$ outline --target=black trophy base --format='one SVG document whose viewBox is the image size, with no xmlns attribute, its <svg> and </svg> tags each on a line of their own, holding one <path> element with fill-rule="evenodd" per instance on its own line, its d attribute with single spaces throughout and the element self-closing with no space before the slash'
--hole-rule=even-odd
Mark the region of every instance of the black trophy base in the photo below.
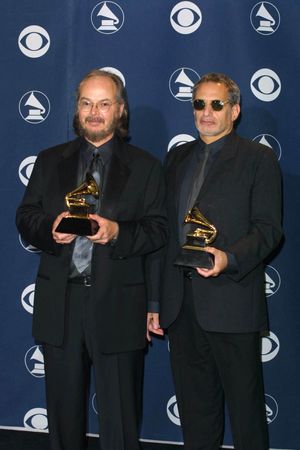
<svg viewBox="0 0 300 450">
<path fill-rule="evenodd" d="M 214 265 L 214 256 L 210 253 L 205 251 L 204 248 L 199 247 L 196 249 L 188 249 L 182 248 L 179 254 L 173 263 L 178 266 L 187 267 L 211 269 Z"/>
<path fill-rule="evenodd" d="M 62 233 L 73 234 L 84 236 L 90 236 L 94 235 L 98 231 L 99 227 L 96 221 L 91 219 L 85 218 L 70 217 L 66 217 L 61 220 L 55 231 Z"/>
</svg>

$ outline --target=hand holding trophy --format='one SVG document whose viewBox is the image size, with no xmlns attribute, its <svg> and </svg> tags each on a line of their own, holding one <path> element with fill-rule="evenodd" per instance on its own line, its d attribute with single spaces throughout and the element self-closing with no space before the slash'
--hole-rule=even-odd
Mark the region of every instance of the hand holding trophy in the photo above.
<svg viewBox="0 0 300 450">
<path fill-rule="evenodd" d="M 55 231 L 62 233 L 67 233 L 86 236 L 90 236 L 95 234 L 99 228 L 97 222 L 94 220 L 89 219 L 88 215 L 93 212 L 93 205 L 89 203 L 86 198 L 87 196 L 91 196 L 98 200 L 99 196 L 99 188 L 95 180 L 91 174 L 87 173 L 85 182 L 65 196 L 65 201 L 70 213 L 67 217 L 63 218 L 57 227 Z"/>
<path fill-rule="evenodd" d="M 205 218 L 195 205 L 184 218 L 184 223 L 191 223 L 199 226 L 194 231 L 187 234 L 185 243 L 181 248 L 181 250 L 174 263 L 176 265 L 188 267 L 211 268 L 214 266 L 214 259 L 213 255 L 205 250 L 205 246 L 211 243 L 215 240 L 217 233 L 217 228 Z"/>
</svg>

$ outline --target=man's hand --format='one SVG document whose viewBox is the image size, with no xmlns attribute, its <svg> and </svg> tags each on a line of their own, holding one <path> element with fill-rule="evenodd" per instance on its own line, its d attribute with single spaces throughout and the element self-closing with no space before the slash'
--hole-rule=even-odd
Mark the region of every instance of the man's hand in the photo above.
<svg viewBox="0 0 300 450">
<path fill-rule="evenodd" d="M 164 334 L 164 332 L 162 328 L 160 328 L 159 319 L 159 314 L 157 313 L 148 313 L 147 316 L 147 328 L 146 335 L 148 342 L 151 342 L 151 337 L 150 332 L 158 335 L 163 336 Z"/>
<path fill-rule="evenodd" d="M 210 253 L 214 255 L 214 266 L 212 269 L 196 268 L 197 272 L 202 276 L 206 278 L 211 277 L 216 277 L 221 273 L 222 273 L 227 266 L 228 264 L 228 259 L 226 253 L 213 247 L 205 247 L 205 250 Z"/>
<path fill-rule="evenodd" d="M 62 212 L 62 213 L 58 215 L 53 224 L 52 229 L 52 235 L 55 242 L 61 244 L 70 244 L 76 237 L 77 236 L 73 234 L 61 233 L 55 231 L 57 227 L 63 218 L 68 216 L 70 212 Z"/>
<path fill-rule="evenodd" d="M 99 228 L 97 232 L 97 233 L 92 236 L 88 236 L 86 237 L 95 243 L 104 245 L 111 241 L 112 240 L 117 238 L 118 236 L 119 230 L 119 226 L 117 222 L 106 219 L 96 214 L 89 214 L 89 218 L 96 221 L 98 224 Z"/>
</svg>

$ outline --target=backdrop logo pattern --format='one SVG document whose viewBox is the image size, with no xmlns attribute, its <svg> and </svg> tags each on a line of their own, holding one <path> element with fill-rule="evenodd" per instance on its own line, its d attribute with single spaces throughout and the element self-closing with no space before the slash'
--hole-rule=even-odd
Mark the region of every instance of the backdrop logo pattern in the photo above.
<svg viewBox="0 0 300 450">
<path fill-rule="evenodd" d="M 265 401 L 266 411 L 267 423 L 269 424 L 271 423 L 277 418 L 279 410 L 278 404 L 274 397 L 268 394 L 265 394 Z"/>
<path fill-rule="evenodd" d="M 170 17 L 170 21 L 172 26 L 175 31 L 181 34 L 189 34 L 193 33 L 200 27 L 202 20 L 202 15 L 201 11 L 198 6 L 194 3 L 189 1 L 181 1 L 174 6 L 171 12 Z"/>
<path fill-rule="evenodd" d="M 263 363 L 268 362 L 275 358 L 277 355 L 279 351 L 280 347 L 280 343 L 278 337 L 272 332 L 270 332 L 269 335 L 262 338 L 262 342 L 261 359 Z"/>
<path fill-rule="evenodd" d="M 103 67 L 100 69 L 114 74 L 118 76 L 122 81 L 125 88 L 126 84 L 125 78 L 121 71 L 113 67 Z"/>
<path fill-rule="evenodd" d="M 39 378 L 43 378 L 45 375 L 44 357 L 42 349 L 42 346 L 38 345 L 31 347 L 26 353 L 24 359 L 25 366 L 29 373 L 34 377 Z"/>
<path fill-rule="evenodd" d="M 24 240 L 20 234 L 19 235 L 19 241 L 22 247 L 27 251 L 31 253 L 41 253 L 41 251 L 35 247 Z"/>
<path fill-rule="evenodd" d="M 192 92 L 194 84 L 201 78 L 196 71 L 190 68 L 183 67 L 174 71 L 171 76 L 169 80 L 169 89 L 171 93 L 176 100 L 183 101 L 192 101 Z"/>
<path fill-rule="evenodd" d="M 124 23 L 124 13 L 121 7 L 117 3 L 110 1 L 105 1 L 97 4 L 93 9 L 91 15 L 91 21 L 94 28 L 97 32 L 104 34 L 111 34 L 116 32 L 120 30 Z"/>
<path fill-rule="evenodd" d="M 253 7 L 251 11 L 250 18 L 251 24 L 255 31 L 263 35 L 268 35 L 272 34 L 277 31 L 280 24 L 280 14 L 278 10 L 272 3 L 263 1 L 258 3 Z"/>
<path fill-rule="evenodd" d="M 35 284 L 30 284 L 24 289 L 21 295 L 21 303 L 23 307 L 28 313 L 33 314 L 34 300 L 35 288 Z"/>
<path fill-rule="evenodd" d="M 48 426 L 47 410 L 43 408 L 34 408 L 30 410 L 25 414 L 23 422 L 26 429 L 43 431 L 47 430 Z"/>
<path fill-rule="evenodd" d="M 168 145 L 167 151 L 171 150 L 171 149 L 179 146 L 184 144 L 188 142 L 194 141 L 196 139 L 192 136 L 187 134 L 178 134 L 171 139 Z"/>
<path fill-rule="evenodd" d="M 278 140 L 273 136 L 269 134 L 261 134 L 257 136 L 252 140 L 272 148 L 275 153 L 277 157 L 278 161 L 280 160 L 282 155 L 282 151 L 281 146 Z"/>
<path fill-rule="evenodd" d="M 180 426 L 180 420 L 177 402 L 176 396 L 174 394 L 169 400 L 166 408 L 168 417 L 175 425 Z"/>
<path fill-rule="evenodd" d="M 36 25 L 31 25 L 22 30 L 18 38 L 18 42 L 19 48 L 24 55 L 30 58 L 38 58 L 46 54 L 50 46 L 50 37 L 48 33 L 45 29 L 40 26 Z"/>
<path fill-rule="evenodd" d="M 44 121 L 48 117 L 50 110 L 50 102 L 47 96 L 43 92 L 37 91 L 29 91 L 23 95 L 19 102 L 19 112 L 22 118 L 27 122 L 33 124 L 38 124 Z"/>
<path fill-rule="evenodd" d="M 269 297 L 275 294 L 279 289 L 281 285 L 281 278 L 279 272 L 272 266 L 268 265 L 265 269 L 265 293 L 267 297 Z"/>
<path fill-rule="evenodd" d="M 21 163 L 19 167 L 19 171 L 18 172 L 20 180 L 25 186 L 27 186 L 37 157 L 35 156 L 29 156 L 24 159 Z"/>
<path fill-rule="evenodd" d="M 275 72 L 270 69 L 266 68 L 262 68 L 255 72 L 251 79 L 250 85 L 252 93 L 260 100 L 266 102 L 274 101 L 279 95 L 281 91 L 281 82 L 279 76 Z"/>
<path fill-rule="evenodd" d="M 92 407 L 96 415 L 99 415 L 99 411 L 97 399 L 96 393 L 94 393 L 94 395 L 92 397 Z"/>
</svg>

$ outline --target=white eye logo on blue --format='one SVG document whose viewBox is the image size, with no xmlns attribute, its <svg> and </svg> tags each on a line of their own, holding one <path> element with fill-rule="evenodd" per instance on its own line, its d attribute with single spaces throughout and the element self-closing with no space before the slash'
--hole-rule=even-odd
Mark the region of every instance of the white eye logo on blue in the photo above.
<svg viewBox="0 0 300 450">
<path fill-rule="evenodd" d="M 91 13 L 91 22 L 95 30 L 100 33 L 107 34 L 112 34 L 120 30 L 124 23 L 124 13 L 121 7 L 117 3 L 110 1 L 105 1 L 97 4 L 93 9 Z"/>
<path fill-rule="evenodd" d="M 30 410 L 25 414 L 23 422 L 26 429 L 36 430 L 40 430 L 43 431 L 47 430 L 48 426 L 47 410 L 43 408 L 34 408 Z"/>
<path fill-rule="evenodd" d="M 197 72 L 192 69 L 185 67 L 178 69 L 174 71 L 170 78 L 169 83 L 169 89 L 171 93 L 176 100 L 183 101 L 192 101 L 192 92 L 194 84 L 198 81 L 200 77 Z"/>
<path fill-rule="evenodd" d="M 270 332 L 269 335 L 262 338 L 262 342 L 261 359 L 263 363 L 268 362 L 275 358 L 277 355 L 280 349 L 280 343 L 278 337 L 272 332 Z"/>
<path fill-rule="evenodd" d="M 174 394 L 169 400 L 167 404 L 167 413 L 168 417 L 175 425 L 180 426 L 181 423 L 180 420 L 177 402 L 176 396 Z"/>
<path fill-rule="evenodd" d="M 266 413 L 267 423 L 269 424 L 273 422 L 276 418 L 278 414 L 279 409 L 277 401 L 271 395 L 265 394 L 265 403 Z"/>
<path fill-rule="evenodd" d="M 279 95 L 281 91 L 281 83 L 280 79 L 277 74 L 273 71 L 267 68 L 263 68 L 254 73 L 251 79 L 250 86 L 253 94 L 260 100 L 266 102 L 270 102 L 275 100 Z"/>
<path fill-rule="evenodd" d="M 280 158 L 281 159 L 282 152 L 280 143 L 279 142 L 275 137 L 269 134 L 260 134 L 253 139 L 253 141 L 258 142 L 271 148 L 275 153 L 279 162 Z"/>
<path fill-rule="evenodd" d="M 272 34 L 276 32 L 280 24 L 280 14 L 278 10 L 272 3 L 263 1 L 258 3 L 252 8 L 250 16 L 251 25 L 257 33 L 264 35 L 268 35 Z"/>
<path fill-rule="evenodd" d="M 24 360 L 25 365 L 29 373 L 33 376 L 37 378 L 41 378 L 45 376 L 44 355 L 43 356 L 42 346 L 38 345 L 32 347 L 26 352 Z"/>
<path fill-rule="evenodd" d="M 202 15 L 201 11 L 197 5 L 192 2 L 188 1 L 181 1 L 173 7 L 170 16 L 170 21 L 172 26 L 175 31 L 181 34 L 190 34 L 196 31 L 200 27 L 202 20 Z"/>
<path fill-rule="evenodd" d="M 111 73 L 112 73 L 116 75 L 122 80 L 124 87 L 126 86 L 125 78 L 121 71 L 113 67 L 103 67 L 100 69 Z"/>
<path fill-rule="evenodd" d="M 24 289 L 21 295 L 21 303 L 23 307 L 28 313 L 33 314 L 34 303 L 35 285 L 36 284 L 30 284 Z"/>
<path fill-rule="evenodd" d="M 171 150 L 172 148 L 177 147 L 184 144 L 188 142 L 194 141 L 196 139 L 192 136 L 187 134 L 179 134 L 175 136 L 169 142 L 167 151 Z"/>
<path fill-rule="evenodd" d="M 18 38 L 18 42 L 19 48 L 24 55 L 30 58 L 38 58 L 46 54 L 50 46 L 50 37 L 47 31 L 43 28 L 37 25 L 31 25 L 22 30 Z"/>
<path fill-rule="evenodd" d="M 50 102 L 47 96 L 43 92 L 34 90 L 28 92 L 23 95 L 19 102 L 19 112 L 22 118 L 27 122 L 31 124 L 38 124 L 44 121 L 48 116 L 50 112 Z"/>
<path fill-rule="evenodd" d="M 20 181 L 26 186 L 27 186 L 33 169 L 37 156 L 29 156 L 22 161 L 19 167 L 19 172 L 18 170 Z"/>
</svg>

